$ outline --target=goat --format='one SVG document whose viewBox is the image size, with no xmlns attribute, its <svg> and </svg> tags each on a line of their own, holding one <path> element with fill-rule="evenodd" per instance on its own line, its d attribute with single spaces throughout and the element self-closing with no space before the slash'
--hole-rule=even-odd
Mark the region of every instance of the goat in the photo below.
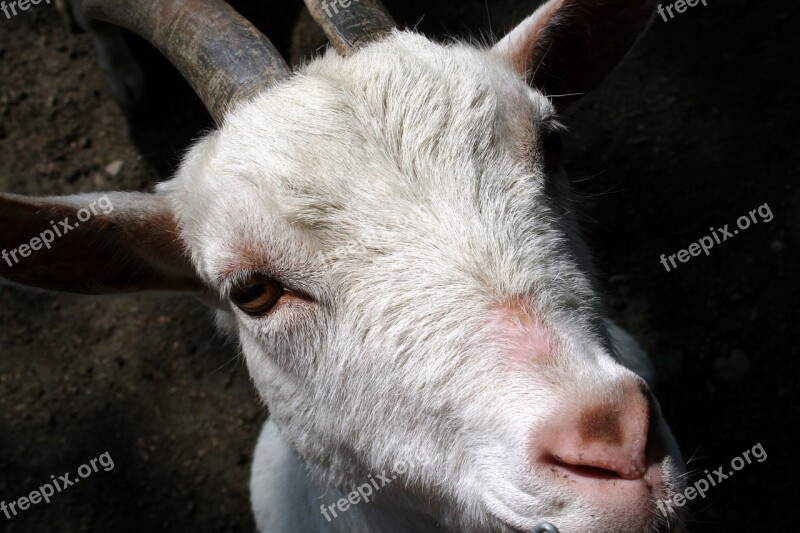
<svg viewBox="0 0 800 533">
<path fill-rule="evenodd" d="M 605 316 L 588 251 L 579 234 L 566 176 L 558 164 L 559 112 L 600 83 L 633 44 L 653 14 L 644 0 L 549 0 L 493 47 L 436 43 L 411 31 L 400 31 L 378 0 L 360 0 L 328 10 L 323 1 L 307 0 L 308 9 L 325 30 L 334 48 L 292 73 L 267 39 L 221 0 L 85 0 L 86 15 L 136 31 L 160 49 L 192 84 L 218 126 L 190 148 L 174 178 L 157 186 L 155 193 L 107 193 L 114 210 L 86 219 L 45 250 L 31 251 L 17 264 L 0 263 L 0 274 L 7 280 L 46 289 L 95 294 L 153 290 L 185 291 L 202 296 L 215 310 L 220 327 L 237 335 L 254 385 L 270 413 L 256 447 L 250 483 L 255 522 L 261 532 L 528 531 L 597 532 L 680 531 L 683 517 L 674 510 L 662 517 L 655 505 L 682 490 L 684 461 L 648 385 L 651 372 L 639 344 Z M 0 195 L 0 245 L 11 248 L 74 214 L 100 195 L 41 198 Z M 353 490 L 400 463 L 404 465 L 362 505 L 354 505 Z"/>
</svg>

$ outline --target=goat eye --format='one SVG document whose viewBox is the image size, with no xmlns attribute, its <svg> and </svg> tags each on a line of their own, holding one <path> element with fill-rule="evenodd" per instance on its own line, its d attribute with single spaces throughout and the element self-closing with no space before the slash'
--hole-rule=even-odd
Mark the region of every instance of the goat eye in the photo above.
<svg viewBox="0 0 800 533">
<path fill-rule="evenodd" d="M 262 275 L 255 275 L 248 278 L 236 286 L 231 290 L 230 297 L 231 301 L 244 312 L 252 316 L 260 316 L 265 314 L 273 308 L 284 293 L 283 287 L 275 280 Z"/>
<path fill-rule="evenodd" d="M 542 133 L 541 140 L 541 146 L 544 156 L 545 170 L 549 172 L 558 169 L 562 162 L 563 154 L 563 149 L 561 136 L 558 131 L 550 130 L 546 130 Z"/>
</svg>

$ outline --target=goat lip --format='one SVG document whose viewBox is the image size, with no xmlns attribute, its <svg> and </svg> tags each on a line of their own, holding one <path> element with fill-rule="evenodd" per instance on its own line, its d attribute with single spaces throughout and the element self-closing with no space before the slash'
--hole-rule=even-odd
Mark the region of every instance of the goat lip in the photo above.
<svg viewBox="0 0 800 533">
<path fill-rule="evenodd" d="M 668 525 L 664 525 L 657 523 L 657 519 L 653 519 L 653 522 L 649 524 L 642 524 L 634 529 L 626 528 L 625 531 L 652 531 L 656 533 L 685 533 L 685 530 L 681 522 L 675 523 Z M 502 524 L 510 531 L 514 533 L 531 533 L 533 526 L 521 528 L 501 519 Z M 552 519 L 551 523 L 558 528 L 559 531 L 573 531 L 573 528 L 567 529 L 571 526 L 564 525 L 556 519 Z M 602 524 L 596 524 L 592 527 L 598 527 L 598 529 L 593 529 L 590 531 L 614 531 L 613 528 L 604 527 Z M 539 524 L 544 520 L 538 520 L 534 523 Z"/>
</svg>

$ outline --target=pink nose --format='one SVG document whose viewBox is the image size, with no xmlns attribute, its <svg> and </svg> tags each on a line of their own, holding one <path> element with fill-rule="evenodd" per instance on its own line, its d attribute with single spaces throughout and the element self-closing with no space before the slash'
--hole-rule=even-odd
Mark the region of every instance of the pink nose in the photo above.
<svg viewBox="0 0 800 533">
<path fill-rule="evenodd" d="M 625 380 L 615 396 L 599 401 L 591 401 L 579 407 L 559 412 L 551 421 L 544 430 L 533 436 L 530 451 L 533 462 L 562 470 L 571 478 L 613 479 L 636 480 L 643 478 L 648 470 L 646 454 L 650 421 L 650 402 L 643 384 L 633 378 Z"/>
</svg>

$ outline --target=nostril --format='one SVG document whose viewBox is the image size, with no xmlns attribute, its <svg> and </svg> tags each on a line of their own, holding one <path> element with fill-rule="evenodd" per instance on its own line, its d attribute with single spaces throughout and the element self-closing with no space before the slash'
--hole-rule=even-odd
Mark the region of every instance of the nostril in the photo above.
<svg viewBox="0 0 800 533">
<path fill-rule="evenodd" d="M 533 436 L 529 450 L 530 457 L 537 463 L 566 474 L 573 479 L 596 480 L 640 480 L 646 475 L 649 453 L 654 446 L 648 446 L 653 429 L 650 424 L 650 401 L 638 388 L 636 382 L 625 382 L 621 388 L 622 394 L 609 400 L 581 406 L 578 410 L 564 412 L 552 419 L 551 425 L 545 427 L 546 431 Z"/>
<path fill-rule="evenodd" d="M 632 463 L 626 464 L 608 460 L 584 461 L 579 458 L 573 460 L 565 459 L 556 455 L 551 455 L 548 461 L 553 467 L 563 471 L 575 477 L 602 480 L 629 479 L 638 479 L 644 476 L 644 470 L 640 468 Z"/>
</svg>

